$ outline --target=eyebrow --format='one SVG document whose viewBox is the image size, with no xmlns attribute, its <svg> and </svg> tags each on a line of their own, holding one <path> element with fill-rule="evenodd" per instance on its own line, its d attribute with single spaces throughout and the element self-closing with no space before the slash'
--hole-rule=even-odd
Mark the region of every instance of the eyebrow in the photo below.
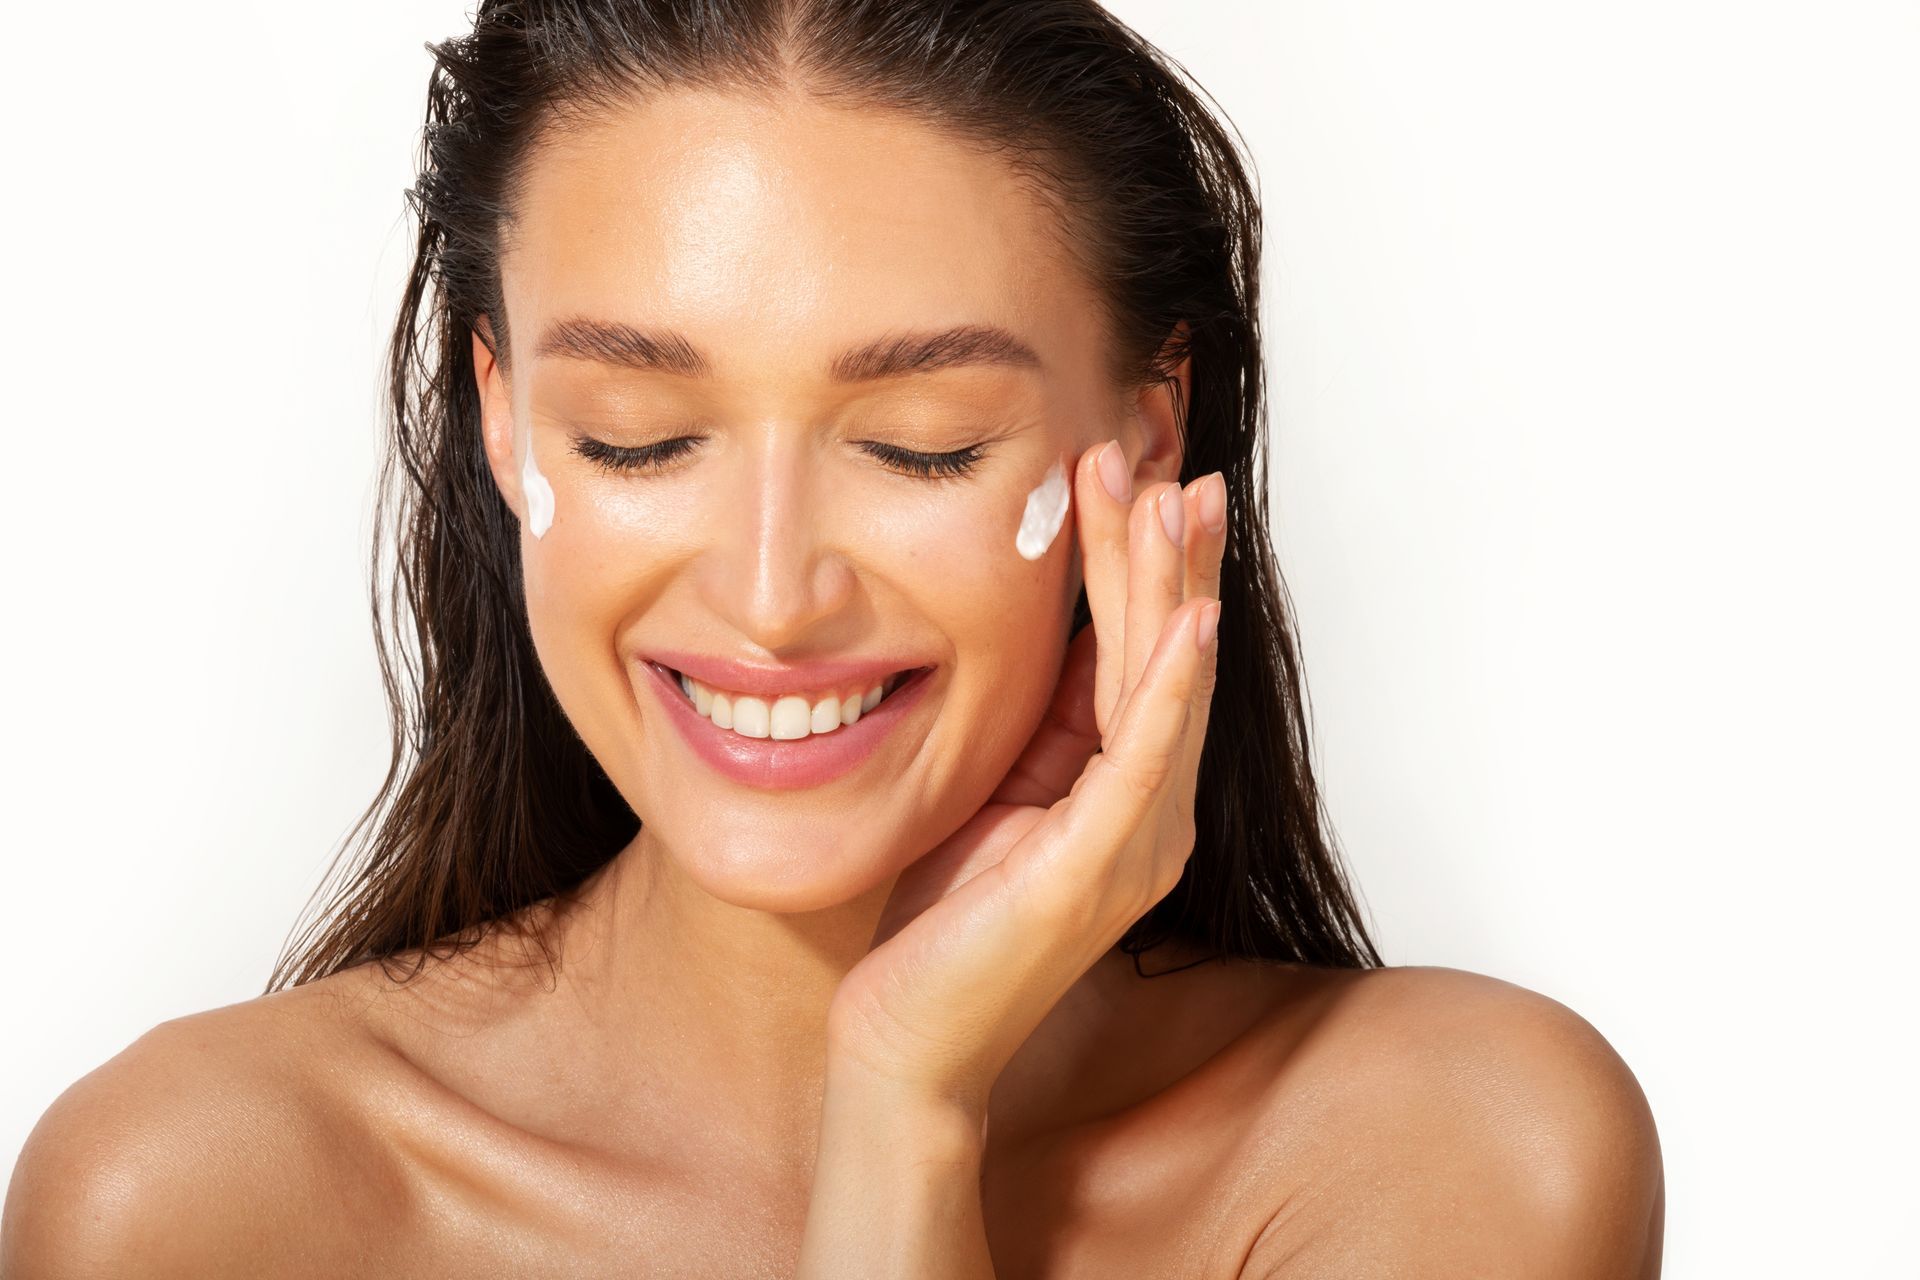
<svg viewBox="0 0 1920 1280">
<path fill-rule="evenodd" d="M 965 366 L 992 366 L 1039 369 L 1043 363 L 1032 347 L 1005 328 L 986 324 L 965 325 L 886 336 L 843 352 L 828 363 L 827 376 L 835 382 L 858 382 Z M 711 375 L 713 363 L 677 331 L 645 329 L 623 323 L 576 317 L 557 321 L 545 331 L 535 348 L 535 358 L 555 357 L 585 360 L 632 370 L 700 377 Z"/>
</svg>

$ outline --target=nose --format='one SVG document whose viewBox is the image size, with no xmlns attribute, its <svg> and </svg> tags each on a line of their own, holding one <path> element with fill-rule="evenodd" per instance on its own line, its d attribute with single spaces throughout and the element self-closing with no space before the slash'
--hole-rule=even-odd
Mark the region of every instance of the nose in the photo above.
<svg viewBox="0 0 1920 1280">
<path fill-rule="evenodd" d="M 699 572 L 699 590 L 705 604 L 745 639 L 773 653 L 802 647 L 836 617 L 844 616 L 856 590 L 855 572 L 845 552 L 843 535 L 858 526 L 841 515 L 832 478 L 818 473 L 815 445 L 798 438 L 802 433 L 779 430 L 735 454 L 739 463 L 709 497 L 706 510 L 708 537 Z"/>
</svg>

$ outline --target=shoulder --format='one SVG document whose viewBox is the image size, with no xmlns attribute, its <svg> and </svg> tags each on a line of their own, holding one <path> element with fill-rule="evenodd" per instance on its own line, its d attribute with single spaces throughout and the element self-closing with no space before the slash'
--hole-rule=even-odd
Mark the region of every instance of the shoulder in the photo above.
<svg viewBox="0 0 1920 1280">
<path fill-rule="evenodd" d="M 218 1277 L 292 1268 L 297 1250 L 307 1266 L 321 1262 L 301 1233 L 319 1200 L 335 1213 L 360 1214 L 377 1210 L 381 1167 L 358 1137 L 351 1113 L 327 1087 L 329 1063 L 338 1063 L 340 1026 L 326 994 L 298 989 L 162 1022 L 66 1089 L 39 1118 L 17 1159 L 0 1224 L 0 1275 L 37 1280 L 115 1275 Z"/>
<path fill-rule="evenodd" d="M 1360 971 L 1319 971 L 1278 1015 L 1287 1025 L 1291 1053 L 1269 1098 L 1268 1123 L 1311 1127 L 1324 1203 L 1339 1202 L 1338 1221 L 1317 1222 L 1304 1187 L 1284 1181 L 1275 1185 L 1274 1211 L 1242 1274 L 1250 1278 L 1289 1274 L 1277 1261 L 1312 1249 L 1299 1234 L 1316 1228 L 1347 1257 L 1422 1263 L 1449 1274 L 1633 1277 L 1657 1274 L 1664 1193 L 1659 1142 L 1651 1110 L 1631 1070 L 1600 1032 L 1571 1008 L 1538 992 L 1482 974 L 1441 967 L 1395 967 Z"/>
</svg>

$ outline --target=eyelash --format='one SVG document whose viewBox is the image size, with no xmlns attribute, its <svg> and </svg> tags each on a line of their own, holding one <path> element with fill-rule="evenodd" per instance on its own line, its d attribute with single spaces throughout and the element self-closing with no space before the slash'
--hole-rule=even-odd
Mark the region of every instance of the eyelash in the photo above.
<svg viewBox="0 0 1920 1280">
<path fill-rule="evenodd" d="M 702 441 L 702 437 L 678 437 L 639 447 L 616 446 L 590 437 L 581 436 L 574 439 L 572 447 L 575 453 L 609 473 L 622 473 L 663 470 L 670 463 L 688 453 Z M 977 444 L 947 453 L 922 453 L 875 441 L 860 442 L 861 448 L 892 469 L 927 479 L 940 480 L 962 477 L 978 466 L 985 447 Z"/>
<path fill-rule="evenodd" d="M 591 437 L 579 436 L 572 441 L 572 451 L 609 474 L 663 469 L 667 464 L 688 452 L 700 442 L 698 437 L 678 437 L 635 448 L 613 445 Z"/>
<path fill-rule="evenodd" d="M 934 480 L 954 478 L 966 475 L 976 467 L 984 451 L 983 446 L 976 444 L 949 453 L 923 453 L 904 449 L 880 442 L 866 441 L 859 446 L 890 467 Z"/>
</svg>

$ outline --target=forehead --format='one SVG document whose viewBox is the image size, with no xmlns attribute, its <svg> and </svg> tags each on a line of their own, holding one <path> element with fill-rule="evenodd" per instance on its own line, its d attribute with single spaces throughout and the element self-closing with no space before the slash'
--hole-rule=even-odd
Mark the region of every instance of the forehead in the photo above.
<svg viewBox="0 0 1920 1280">
<path fill-rule="evenodd" d="M 956 323 L 1003 324 L 1038 346 L 1091 301 L 1057 239 L 1053 215 L 1009 163 L 891 110 L 833 107 L 797 97 L 768 101 L 708 91 L 676 90 L 632 105 L 547 141 L 530 161 L 502 264 L 517 350 L 549 316 L 587 315 L 681 329 L 722 363 L 770 357 L 795 366 L 885 329 Z"/>
</svg>

